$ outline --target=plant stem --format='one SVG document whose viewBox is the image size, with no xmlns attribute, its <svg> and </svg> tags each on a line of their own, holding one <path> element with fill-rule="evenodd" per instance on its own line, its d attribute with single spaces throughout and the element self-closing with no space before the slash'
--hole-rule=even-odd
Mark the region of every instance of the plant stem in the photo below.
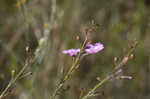
<svg viewBox="0 0 150 99">
<path fill-rule="evenodd" d="M 135 49 L 137 45 L 137 42 L 134 47 L 135 48 L 133 48 L 130 50 L 129 51 L 127 54 L 118 65 L 114 68 L 113 72 L 104 79 L 101 81 L 90 90 L 83 98 L 80 99 L 86 99 L 92 96 L 94 96 L 94 92 L 99 88 L 105 83 L 114 77 L 116 77 L 119 73 L 123 72 L 118 70 L 120 69 L 126 64 L 129 59 L 129 57 Z"/>
<path fill-rule="evenodd" d="M 100 87 L 107 81 L 109 80 L 111 76 L 109 76 L 107 77 L 100 82 L 92 89 L 81 99 L 86 99 L 92 95 L 92 93 L 93 95 L 95 91 Z"/>
<path fill-rule="evenodd" d="M 79 60 L 80 62 L 81 53 L 82 53 L 84 48 L 87 41 L 87 36 L 83 43 L 81 47 L 81 50 L 75 60 L 73 64 L 70 68 L 63 80 L 62 83 L 60 83 L 53 94 L 50 98 L 50 99 L 54 99 L 57 94 L 59 91 L 63 86 L 66 81 L 69 80 L 70 77 L 76 69 L 76 65 L 77 67 Z"/>
<path fill-rule="evenodd" d="M 25 70 L 29 65 L 29 64 L 30 63 L 26 62 L 22 69 L 20 71 L 16 76 L 14 79 L 10 80 L 9 84 L 7 86 L 1 94 L 0 97 L 0 99 L 2 99 L 5 95 L 8 90 L 17 80 Z"/>
</svg>

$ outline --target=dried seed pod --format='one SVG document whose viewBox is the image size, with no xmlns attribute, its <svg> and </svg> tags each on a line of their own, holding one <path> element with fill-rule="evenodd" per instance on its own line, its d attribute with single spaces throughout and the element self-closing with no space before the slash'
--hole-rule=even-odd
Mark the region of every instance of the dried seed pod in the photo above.
<svg viewBox="0 0 150 99">
<path fill-rule="evenodd" d="M 120 79 L 130 79 L 128 80 L 132 79 L 132 76 L 120 76 Z"/>
<path fill-rule="evenodd" d="M 26 46 L 26 47 L 25 49 L 28 54 L 30 51 L 30 46 Z"/>
<path fill-rule="evenodd" d="M 85 88 L 80 88 L 80 92 L 81 92 L 85 91 Z"/>
<path fill-rule="evenodd" d="M 11 76 L 14 77 L 15 76 L 15 72 L 17 71 L 13 70 L 11 72 Z"/>
<path fill-rule="evenodd" d="M 101 77 L 99 77 L 95 78 L 99 81 L 101 81 Z"/>
</svg>

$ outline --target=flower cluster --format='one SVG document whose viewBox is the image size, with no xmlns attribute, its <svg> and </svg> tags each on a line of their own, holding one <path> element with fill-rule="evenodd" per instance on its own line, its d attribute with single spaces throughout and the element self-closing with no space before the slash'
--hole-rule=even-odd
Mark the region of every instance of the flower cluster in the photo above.
<svg viewBox="0 0 150 99">
<path fill-rule="evenodd" d="M 91 44 L 86 44 L 86 48 L 85 48 L 84 52 L 90 54 L 95 54 L 99 52 L 104 49 L 104 45 L 102 43 L 98 42 L 99 43 Z M 68 54 L 73 57 L 77 56 L 77 55 L 80 51 L 80 49 L 70 49 L 62 51 L 63 54 Z"/>
</svg>

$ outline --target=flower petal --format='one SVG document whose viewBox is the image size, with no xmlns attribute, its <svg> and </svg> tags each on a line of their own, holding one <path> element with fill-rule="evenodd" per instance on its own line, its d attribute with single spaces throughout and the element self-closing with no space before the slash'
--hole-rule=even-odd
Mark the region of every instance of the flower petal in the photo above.
<svg viewBox="0 0 150 99">
<path fill-rule="evenodd" d="M 104 47 L 102 43 L 99 42 L 94 44 L 89 44 L 85 45 L 89 48 L 85 49 L 85 53 L 86 52 L 90 54 L 94 54 L 99 52 L 100 51 L 104 49 Z"/>
<path fill-rule="evenodd" d="M 63 54 L 69 54 L 71 56 L 75 57 L 80 51 L 80 49 L 70 49 L 62 51 Z"/>
</svg>

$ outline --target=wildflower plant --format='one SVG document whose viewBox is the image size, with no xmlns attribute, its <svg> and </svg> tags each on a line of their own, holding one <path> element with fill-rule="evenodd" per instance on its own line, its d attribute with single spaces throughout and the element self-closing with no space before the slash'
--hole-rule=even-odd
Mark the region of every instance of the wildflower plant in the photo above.
<svg viewBox="0 0 150 99">
<path fill-rule="evenodd" d="M 84 34 L 85 34 L 85 39 L 81 47 L 76 49 L 70 48 L 72 49 L 64 50 L 61 52 L 64 54 L 68 54 L 73 57 L 75 58 L 75 59 L 72 65 L 68 71 L 63 79 L 56 88 L 55 92 L 53 94 L 50 98 L 50 99 L 54 99 L 57 94 L 58 96 L 59 91 L 63 88 L 65 82 L 70 79 L 72 75 L 78 68 L 80 64 L 79 63 L 82 58 L 87 55 L 91 54 L 95 54 L 103 50 L 104 49 L 104 45 L 103 44 L 99 42 L 94 44 L 89 44 L 88 41 L 88 33 L 90 33 L 91 28 L 89 28 L 89 30 L 88 28 Z"/>
<path fill-rule="evenodd" d="M 57 94 L 58 96 L 61 89 L 62 89 L 67 80 L 69 80 L 74 72 L 77 70 L 80 65 L 79 62 L 80 64 L 81 59 L 87 55 L 94 54 L 98 53 L 104 49 L 104 45 L 100 42 L 94 43 L 89 43 L 88 37 L 88 33 L 92 32 L 91 31 L 91 28 L 90 28 L 86 31 L 85 35 L 85 39 L 81 47 L 81 48 L 64 50 L 61 52 L 64 54 L 68 54 L 74 58 L 75 58 L 75 60 L 70 68 L 61 82 L 57 85 L 56 89 L 50 98 L 51 99 L 55 99 L 55 97 Z M 125 66 L 125 64 L 130 60 L 128 59 L 132 59 L 133 54 L 132 54 L 136 47 L 137 43 L 135 40 L 134 43 L 132 47 L 132 48 L 129 49 L 129 51 L 118 64 L 115 64 L 115 67 L 113 71 L 112 69 L 112 72 L 103 79 L 98 80 L 99 82 L 92 88 L 88 91 L 83 92 L 83 89 L 81 92 L 79 99 L 87 99 L 91 97 L 97 96 L 98 94 L 96 93 L 97 89 L 98 89 L 104 84 L 112 79 L 118 79 L 116 78 L 125 79 L 132 79 L 132 77 L 130 76 L 126 76 L 122 75 L 123 70 L 123 66 Z"/>
<path fill-rule="evenodd" d="M 89 43 L 90 39 L 89 41 L 88 34 L 89 34 L 94 31 L 95 31 L 97 24 L 94 23 L 94 21 L 92 21 L 92 26 L 85 30 L 84 35 L 85 33 L 85 38 L 83 42 L 79 48 L 73 48 L 65 50 L 62 51 L 62 54 L 69 54 L 70 56 L 74 58 L 74 60 L 72 64 L 68 70 L 65 75 L 61 80 L 56 87 L 56 88 L 49 98 L 50 99 L 55 99 L 56 96 L 60 94 L 61 89 L 63 89 L 65 83 L 72 77 L 73 73 L 77 71 L 77 68 L 78 70 L 80 66 L 80 62 L 85 56 L 89 55 L 93 55 L 98 53 L 102 51 L 103 49 L 105 52 L 104 48 L 104 44 L 100 42 L 93 43 Z M 44 36 L 39 40 L 39 45 L 35 51 L 34 56 L 32 56 L 32 55 L 26 58 L 23 68 L 15 75 L 15 71 L 13 69 L 12 72 L 12 78 L 6 87 L 0 95 L 0 99 L 4 98 L 8 93 L 8 91 L 16 82 L 18 80 L 22 78 L 32 74 L 32 72 L 25 73 L 26 68 L 32 65 L 36 65 L 38 61 L 39 63 L 44 59 L 42 58 L 46 55 L 45 52 L 49 49 L 46 49 L 47 45 L 48 45 L 48 41 L 51 30 L 50 26 L 48 25 L 44 32 Z M 137 43 L 138 42 L 134 41 L 129 49 L 129 51 L 122 59 L 122 60 L 115 64 L 115 66 L 113 70 L 111 71 L 109 75 L 106 75 L 106 77 L 102 79 L 98 79 L 98 81 L 96 85 L 92 88 L 89 90 L 82 90 L 80 95 L 79 99 L 87 99 L 91 97 L 93 97 L 97 95 L 96 91 L 104 85 L 104 84 L 112 79 L 132 79 L 132 77 L 130 76 L 122 75 L 123 69 L 123 68 L 128 61 L 133 58 L 133 53 L 137 45 Z M 56 10 L 56 0 L 52 0 L 52 2 L 54 6 L 52 10 L 51 23 L 49 24 L 54 24 L 54 17 Z M 20 7 L 20 6 L 24 6 L 24 2 L 25 4 L 26 0 L 19 0 L 17 5 Z M 26 52 L 28 53 L 30 52 L 30 48 L 28 45 L 26 48 Z M 115 58 L 115 62 L 117 59 L 118 58 Z"/>
<path fill-rule="evenodd" d="M 45 53 L 47 50 L 48 42 L 49 38 L 48 38 L 51 33 L 51 29 L 53 28 L 54 20 L 55 16 L 54 18 L 56 11 L 56 0 L 51 0 L 52 4 L 52 9 L 50 18 L 49 23 L 52 24 L 50 28 L 49 26 L 45 29 L 44 34 L 44 36 L 40 38 L 38 47 L 36 49 L 34 53 L 33 51 L 32 55 L 30 51 L 30 47 L 28 44 L 25 49 L 25 50 L 28 55 L 24 63 L 23 62 L 23 67 L 21 68 L 19 72 L 15 72 L 15 70 L 12 70 L 11 76 L 12 76 L 8 84 L 1 93 L 0 95 L 0 99 L 2 99 L 8 95 L 13 90 L 10 90 L 12 86 L 14 86 L 18 80 L 19 80 L 30 75 L 32 75 L 32 72 L 29 72 L 25 73 L 28 67 L 35 65 L 34 66 L 38 64 L 39 65 L 44 58 L 45 54 Z M 16 5 L 23 15 L 24 19 L 24 23 L 27 23 L 25 24 L 28 28 L 29 24 L 27 16 L 27 13 L 25 9 L 26 9 L 26 0 L 18 0 Z"/>
</svg>

